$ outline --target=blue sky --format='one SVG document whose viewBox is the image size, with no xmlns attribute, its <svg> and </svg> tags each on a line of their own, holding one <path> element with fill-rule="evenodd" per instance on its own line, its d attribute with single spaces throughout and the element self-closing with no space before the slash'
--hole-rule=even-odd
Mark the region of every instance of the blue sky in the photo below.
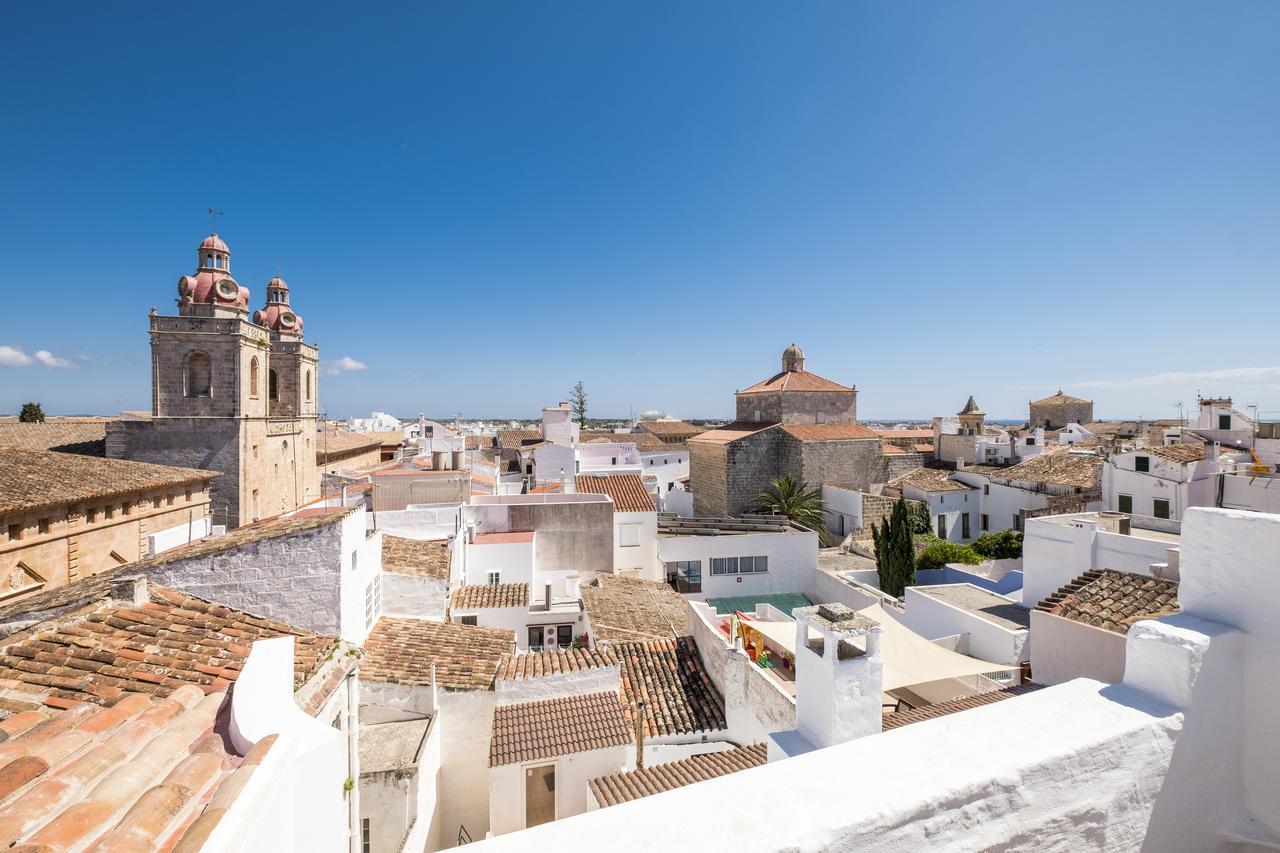
<svg viewBox="0 0 1280 853">
<path fill-rule="evenodd" d="M 688 417 L 730 415 L 733 391 L 772 373 L 786 344 L 800 343 L 814 372 L 859 387 L 862 417 L 921 417 L 957 411 L 971 392 L 993 417 L 1025 417 L 1025 402 L 1061 387 L 1096 400 L 1098 415 L 1168 417 L 1199 389 L 1280 411 L 1280 358 L 1271 329 L 1280 267 L 1280 3 L 659 3 L 215 5 L 23 4 L 10 8 L 0 60 L 0 288 L 0 411 L 37 398 L 50 413 L 105 412 L 149 406 L 148 307 L 172 310 L 177 277 L 192 270 L 210 205 L 226 212 L 218 229 L 233 249 L 233 273 L 259 304 L 278 264 L 324 360 L 365 365 L 323 378 L 321 402 L 332 416 L 371 411 L 530 417 L 581 378 L 599 417 L 657 408 Z"/>
</svg>

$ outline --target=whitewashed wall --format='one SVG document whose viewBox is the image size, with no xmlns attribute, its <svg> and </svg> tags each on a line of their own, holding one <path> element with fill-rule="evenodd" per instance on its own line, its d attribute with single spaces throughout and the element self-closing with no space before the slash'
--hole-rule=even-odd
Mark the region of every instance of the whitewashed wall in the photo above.
<svg viewBox="0 0 1280 853">
<path fill-rule="evenodd" d="M 613 515 L 614 554 L 613 569 L 615 573 L 636 573 L 642 579 L 652 581 L 663 580 L 665 575 L 657 556 L 657 512 L 629 512 L 615 511 Z M 622 546 L 621 528 L 625 525 L 638 525 L 639 544 L 634 546 Z"/>
<path fill-rule="evenodd" d="M 384 615 L 439 621 L 443 621 L 448 602 L 447 584 L 442 580 L 385 570 L 382 576 L 382 611 Z"/>
<path fill-rule="evenodd" d="M 931 641 L 957 634 L 968 634 L 968 654 L 979 659 L 1015 666 L 1020 662 L 1030 659 L 1029 631 L 1025 629 L 1013 629 L 994 624 L 974 613 L 949 604 L 913 587 L 905 589 L 906 608 L 900 620 L 904 626 Z M 925 588 L 931 590 L 947 587 L 938 585 Z M 979 589 L 969 584 L 955 585 Z"/>
<path fill-rule="evenodd" d="M 560 757 L 506 765 L 490 768 L 491 831 L 496 835 L 522 830 L 525 826 L 525 769 L 550 764 L 555 764 L 556 820 L 585 813 L 588 809 L 588 783 L 590 779 L 615 772 L 626 767 L 628 751 L 634 752 L 633 744 L 580 752 Z"/>
<path fill-rule="evenodd" d="M 1031 647 L 1032 681 L 1043 684 L 1057 684 L 1083 677 L 1109 683 L 1122 681 L 1124 675 L 1126 642 L 1125 636 L 1100 628 L 1041 611 L 1031 611 L 1031 628 L 1035 641 Z"/>
<path fill-rule="evenodd" d="M 702 592 L 705 597 L 749 595 L 765 593 L 802 592 L 812 599 L 816 583 L 818 540 L 817 534 L 809 531 L 793 531 L 785 533 L 768 533 L 714 536 L 658 536 L 658 556 L 662 563 L 691 560 L 702 560 Z M 759 574 L 712 576 L 711 571 L 711 557 L 768 556 L 768 572 Z"/>
</svg>

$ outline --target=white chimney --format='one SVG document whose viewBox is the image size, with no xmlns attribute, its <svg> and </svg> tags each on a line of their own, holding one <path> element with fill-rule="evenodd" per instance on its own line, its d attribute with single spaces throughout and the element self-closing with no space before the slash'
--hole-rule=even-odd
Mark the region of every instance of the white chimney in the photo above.
<svg viewBox="0 0 1280 853">
<path fill-rule="evenodd" d="M 796 622 L 796 729 L 813 747 L 822 748 L 881 732 L 883 669 L 880 648 L 881 624 L 837 602 L 798 609 L 793 612 Z M 811 628 L 819 636 L 810 640 Z"/>
</svg>

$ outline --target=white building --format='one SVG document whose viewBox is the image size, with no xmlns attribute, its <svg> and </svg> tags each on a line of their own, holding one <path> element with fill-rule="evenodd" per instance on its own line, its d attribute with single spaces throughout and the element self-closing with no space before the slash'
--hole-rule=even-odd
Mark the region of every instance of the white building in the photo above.
<svg viewBox="0 0 1280 853">
<path fill-rule="evenodd" d="M 1011 599 L 970 584 L 939 584 L 905 588 L 905 608 L 898 621 L 917 634 L 932 641 L 950 640 L 949 645 L 967 655 L 1016 668 L 1023 662 L 1030 660 L 1030 616 L 1028 611 Z"/>
<path fill-rule="evenodd" d="M 540 651 L 546 649 L 566 648 L 585 642 L 581 639 L 588 629 L 585 610 L 576 581 L 569 581 L 563 591 L 555 592 L 549 582 L 533 589 L 532 594 L 528 583 L 503 583 L 460 586 L 453 590 L 450 602 L 449 617 L 451 622 L 514 631 L 519 650 Z"/>
<path fill-rule="evenodd" d="M 954 480 L 981 490 L 977 533 L 994 532 L 1010 529 L 1021 530 L 1026 513 L 1062 505 L 1064 510 L 1101 508 L 1099 458 L 1092 453 L 1073 450 L 1062 450 L 1040 454 L 1010 467 L 966 466 L 951 475 Z"/>
<path fill-rule="evenodd" d="M 980 494 L 978 488 L 951 477 L 951 471 L 942 468 L 920 467 L 887 483 L 886 493 L 896 490 L 905 498 L 923 503 L 928 509 L 931 529 L 939 538 L 962 543 L 971 541 L 978 536 L 981 507 Z"/>
<path fill-rule="evenodd" d="M 1274 708 L 1280 700 L 1280 683 L 1272 676 L 1280 645 L 1280 592 L 1265 572 L 1258 572 L 1280 548 L 1280 516 L 1199 508 L 1187 512 L 1178 615 L 1136 622 L 1127 630 L 1124 680 L 1113 684 L 1082 678 L 975 706 L 961 702 L 901 727 L 633 802 L 624 809 L 604 809 L 484 843 L 485 851 L 607 846 L 610 850 L 697 849 L 823 850 L 976 849 L 1235 853 L 1273 848 L 1280 835 L 1280 743 L 1273 735 Z M 833 768 L 893 768 L 867 784 L 834 784 Z M 761 792 L 768 793 L 768 808 L 761 808 Z"/>
<path fill-rule="evenodd" d="M 658 513 L 653 498 L 646 489 L 641 477 L 634 474 L 614 474 L 605 476 L 586 474 L 575 477 L 574 487 L 577 494 L 598 494 L 607 496 L 613 505 L 613 526 L 614 540 L 612 572 L 651 581 L 661 581 L 665 577 L 657 552 Z"/>
<path fill-rule="evenodd" d="M 818 533 L 793 526 L 784 517 L 750 516 L 742 518 L 680 518 L 665 515 L 659 519 L 657 549 L 667 577 L 680 591 L 701 599 L 800 592 L 812 599 L 817 580 Z"/>
<path fill-rule="evenodd" d="M 375 432 L 384 432 L 399 431 L 402 427 L 401 420 L 388 413 L 374 411 L 370 418 L 348 418 L 347 426 L 351 431 L 364 433 Z"/>
<path fill-rule="evenodd" d="M 1203 444 L 1187 443 L 1143 448 L 1113 455 L 1103 468 L 1102 487 L 1104 507 L 1108 510 L 1163 519 L 1179 520 L 1186 509 L 1195 506 L 1212 506 L 1216 504 L 1219 481 L 1219 465 L 1216 446 Z"/>
</svg>

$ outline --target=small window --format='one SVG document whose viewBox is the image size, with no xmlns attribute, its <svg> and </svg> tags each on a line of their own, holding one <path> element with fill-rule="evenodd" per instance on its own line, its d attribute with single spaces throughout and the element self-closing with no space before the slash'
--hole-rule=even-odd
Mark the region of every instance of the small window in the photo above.
<svg viewBox="0 0 1280 853">
<path fill-rule="evenodd" d="M 825 412 L 821 411 L 815 412 L 815 424 L 825 424 Z"/>
<path fill-rule="evenodd" d="M 258 359 L 255 355 L 250 362 L 250 393 L 251 397 L 258 397 L 259 393 L 259 363 Z"/>
<path fill-rule="evenodd" d="M 371 853 L 371 831 L 369 818 L 363 818 L 361 821 L 361 849 L 362 853 Z"/>
<path fill-rule="evenodd" d="M 41 535 L 49 534 L 51 525 L 49 518 L 40 518 L 37 523 L 38 529 L 38 533 Z"/>
<path fill-rule="evenodd" d="M 989 495 L 990 493 L 990 485 L 988 484 L 984 484 L 983 488 L 984 492 L 983 490 L 984 495 Z"/>
<path fill-rule="evenodd" d="M 1161 519 L 1170 519 L 1170 502 L 1166 499 L 1153 499 L 1153 517 Z"/>
<path fill-rule="evenodd" d="M 1231 430 L 1231 414 L 1218 415 L 1218 429 L 1223 430 Z"/>
<path fill-rule="evenodd" d="M 21 541 L 24 527 L 20 524 L 10 524 L 8 527 L 8 537 L 9 541 Z"/>
<path fill-rule="evenodd" d="M 619 526 L 619 545 L 622 547 L 636 547 L 640 545 L 640 533 L 641 525 L 637 523 L 633 524 L 624 524 Z"/>
<path fill-rule="evenodd" d="M 185 491 L 185 501 L 190 502 L 192 499 L 192 495 L 193 493 L 191 488 L 187 488 Z"/>
<path fill-rule="evenodd" d="M 351 558 L 351 565 L 352 571 L 358 570 L 358 552 L 353 550 Z"/>
<path fill-rule="evenodd" d="M 112 506 L 106 506 L 104 509 L 104 514 L 105 518 L 109 520 L 114 518 L 114 514 L 115 512 L 113 504 Z"/>
<path fill-rule="evenodd" d="M 1022 529 L 1022 522 L 1020 513 L 1014 513 L 1013 516 L 1013 523 L 1012 527 L 1014 530 L 1021 531 Z"/>
<path fill-rule="evenodd" d="M 962 514 L 962 538 L 967 539 L 971 537 L 970 524 L 970 514 L 966 512 Z"/>
<path fill-rule="evenodd" d="M 162 499 L 158 496 L 152 499 L 153 509 L 160 509 L 162 506 Z"/>
<path fill-rule="evenodd" d="M 738 558 L 733 557 L 727 558 L 711 558 L 711 574 L 714 575 L 738 574 Z"/>
<path fill-rule="evenodd" d="M 306 391 L 306 400 L 309 401 L 312 399 L 312 375 L 310 370 L 308 370 L 305 375 Z"/>
<path fill-rule="evenodd" d="M 500 571 L 490 571 L 487 575 L 487 583 L 490 585 L 498 585 L 501 581 L 501 576 Z"/>
<path fill-rule="evenodd" d="M 121 514 L 126 517 L 130 515 L 132 507 L 130 502 L 125 502 L 121 504 Z"/>
<path fill-rule="evenodd" d="M 98 510 L 95 508 L 90 508 L 86 514 L 86 520 L 88 524 L 95 524 L 98 518 Z"/>
<path fill-rule="evenodd" d="M 278 401 L 278 382 L 277 371 L 274 369 L 268 369 L 268 392 L 269 400 L 273 402 Z"/>
<path fill-rule="evenodd" d="M 1118 497 L 1118 503 L 1117 507 L 1118 511 L 1123 513 L 1132 514 L 1133 510 L 1133 495 L 1121 494 Z"/>
<path fill-rule="evenodd" d="M 478 626 L 478 615 L 461 615 L 459 619 L 460 624 L 470 626 Z"/>
<path fill-rule="evenodd" d="M 172 506 L 175 504 L 176 496 L 171 493 L 166 495 L 165 501 L 167 506 Z"/>
<path fill-rule="evenodd" d="M 989 530 L 989 516 L 985 513 L 980 516 L 981 529 L 985 531 Z"/>
<path fill-rule="evenodd" d="M 1035 438 L 1032 436 L 1030 436 L 1025 439 L 1025 444 L 1028 446 L 1035 446 Z"/>
<path fill-rule="evenodd" d="M 1150 456 L 1141 455 L 1134 458 L 1134 470 L 1137 472 L 1150 472 Z"/>
</svg>

